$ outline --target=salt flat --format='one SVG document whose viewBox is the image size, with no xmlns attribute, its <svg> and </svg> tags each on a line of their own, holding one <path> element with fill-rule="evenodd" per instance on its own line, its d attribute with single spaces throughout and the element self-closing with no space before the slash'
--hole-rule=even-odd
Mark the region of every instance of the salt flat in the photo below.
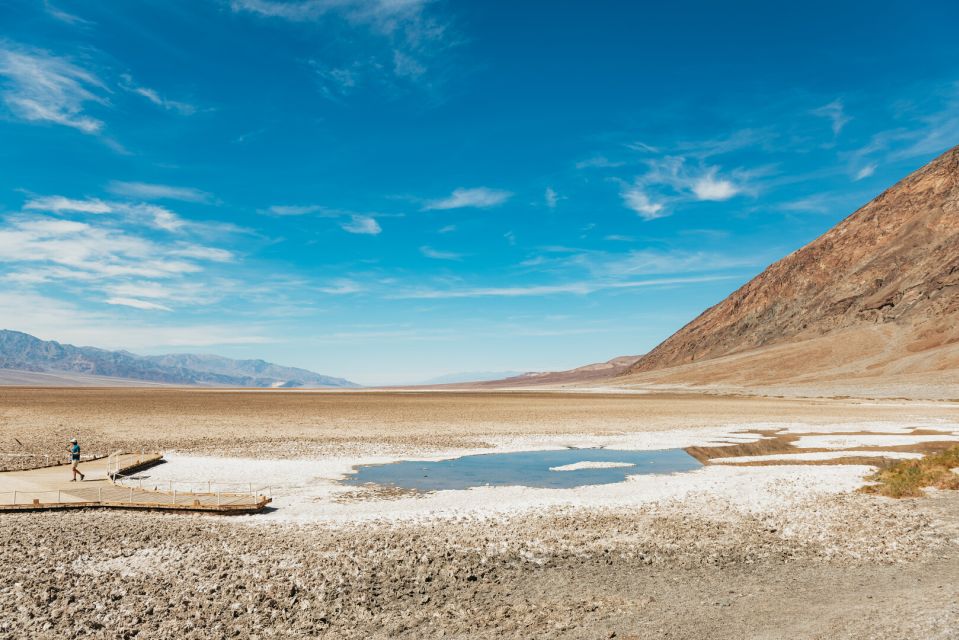
<svg viewBox="0 0 959 640">
<path fill-rule="evenodd" d="M 272 484 L 275 508 L 266 514 L 225 519 L 164 514 L 24 514 L 6 517 L 0 535 L 7 585 L 0 587 L 0 631 L 78 633 L 98 624 L 158 636 L 205 637 L 231 629 L 271 629 L 282 634 L 338 637 L 482 637 L 606 638 L 631 634 L 698 638 L 803 637 L 947 636 L 959 620 L 955 575 L 959 568 L 959 500 L 952 492 L 899 501 L 854 492 L 873 467 L 842 463 L 814 450 L 816 466 L 773 463 L 757 467 L 718 463 L 675 475 L 635 476 L 621 483 L 558 490 L 523 487 L 495 487 L 413 494 L 340 484 L 355 465 L 415 459 L 435 460 L 477 453 L 599 447 L 626 449 L 745 446 L 778 433 L 797 438 L 828 438 L 869 450 L 878 443 L 911 443 L 959 434 L 959 411 L 948 403 L 781 399 L 664 394 L 470 393 L 258 393 L 123 389 L 0 389 L 4 441 L 17 437 L 28 455 L 59 451 L 66 436 L 79 434 L 86 451 L 144 447 L 164 450 L 170 462 L 146 472 L 144 481 L 223 482 Z M 106 597 L 119 604 L 108 610 L 99 607 Z M 802 613 L 789 603 L 802 600 Z"/>
</svg>

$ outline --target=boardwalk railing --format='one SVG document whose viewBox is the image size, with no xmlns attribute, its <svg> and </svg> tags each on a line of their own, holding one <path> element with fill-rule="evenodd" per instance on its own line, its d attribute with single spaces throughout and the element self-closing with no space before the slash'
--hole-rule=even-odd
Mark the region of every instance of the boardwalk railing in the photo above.
<svg viewBox="0 0 959 640">
<path fill-rule="evenodd" d="M 218 493 L 244 495 L 260 495 L 272 498 L 272 485 L 256 485 L 250 483 L 210 480 L 204 481 L 182 480 L 156 480 L 138 473 L 133 473 L 128 475 L 120 474 L 113 476 L 114 485 L 145 490 L 188 493 L 192 493 L 204 495 L 213 495 Z"/>
<path fill-rule="evenodd" d="M 33 508 L 44 509 L 89 506 L 102 506 L 144 508 L 248 512 L 258 510 L 271 501 L 266 495 L 226 493 L 202 494 L 175 491 L 171 493 L 141 490 L 131 487 L 109 485 L 100 487 L 80 487 L 68 490 L 26 491 L 17 490 L 0 493 L 0 509 L 21 508 Z"/>
<path fill-rule="evenodd" d="M 106 474 L 108 483 L 95 486 L 76 485 L 66 489 L 31 491 L 19 490 L 0 492 L 0 510 L 50 509 L 95 506 L 122 508 L 207 511 L 223 513 L 247 513 L 261 510 L 272 501 L 271 487 L 253 487 L 249 482 L 240 486 L 232 485 L 240 490 L 223 491 L 225 483 L 190 483 L 189 490 L 183 492 L 181 483 L 166 483 L 143 487 L 143 476 L 134 475 L 134 471 L 162 460 L 162 455 L 142 451 L 138 454 L 116 452 L 108 456 Z M 195 487 L 204 485 L 208 491 L 195 491 Z"/>
</svg>

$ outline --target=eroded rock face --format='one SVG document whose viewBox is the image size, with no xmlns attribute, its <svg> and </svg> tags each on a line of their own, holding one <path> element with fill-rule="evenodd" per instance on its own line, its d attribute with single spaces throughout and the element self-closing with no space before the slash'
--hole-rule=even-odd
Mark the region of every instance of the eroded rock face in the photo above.
<svg viewBox="0 0 959 640">
<path fill-rule="evenodd" d="M 626 373 L 645 372 L 719 357 L 761 347 L 820 337 L 847 328 L 880 324 L 891 326 L 907 351 L 931 349 L 959 341 L 955 320 L 959 305 L 959 147 L 954 148 L 892 187 L 815 241 L 780 260 L 717 305 L 710 308 L 633 365 Z"/>
</svg>

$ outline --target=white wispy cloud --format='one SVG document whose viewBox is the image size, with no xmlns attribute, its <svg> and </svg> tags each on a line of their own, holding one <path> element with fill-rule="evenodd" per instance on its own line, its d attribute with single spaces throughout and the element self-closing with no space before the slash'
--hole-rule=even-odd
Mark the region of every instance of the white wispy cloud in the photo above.
<svg viewBox="0 0 959 640">
<path fill-rule="evenodd" d="M 857 181 L 864 179 L 873 175 L 878 167 L 877 163 L 871 163 L 864 166 L 857 171 L 854 177 L 854 180 Z"/>
<path fill-rule="evenodd" d="M 195 188 L 138 182 L 111 181 L 107 186 L 107 190 L 114 194 L 126 197 L 149 200 L 166 199 L 200 203 L 209 202 L 212 198 L 211 194 Z"/>
<path fill-rule="evenodd" d="M 185 229 L 190 224 L 174 212 L 162 206 L 149 203 L 104 201 L 96 198 L 79 200 L 57 195 L 31 198 L 24 205 L 23 209 L 59 213 L 115 214 L 131 220 L 170 232 L 175 232 Z"/>
<path fill-rule="evenodd" d="M 146 238 L 115 228 L 41 216 L 18 216 L 6 219 L 4 226 L 0 228 L 0 262 L 62 266 L 75 270 L 77 279 L 92 277 L 134 277 L 163 278 L 200 271 L 201 267 L 194 262 L 163 257 L 166 251 Z"/>
<path fill-rule="evenodd" d="M 402 292 L 389 296 L 395 299 L 446 299 L 496 297 L 532 297 L 567 294 L 585 295 L 604 290 L 627 289 L 661 286 L 673 286 L 733 279 L 738 276 L 707 276 L 666 278 L 626 281 L 585 281 L 557 284 L 502 287 L 490 287 L 443 289 L 425 289 Z"/>
<path fill-rule="evenodd" d="M 349 278 L 338 278 L 323 286 L 319 287 L 318 291 L 331 295 L 346 295 L 363 292 L 366 288 L 361 284 Z"/>
<path fill-rule="evenodd" d="M 321 212 L 327 209 L 320 205 L 274 205 L 267 208 L 267 211 L 275 215 L 284 216 L 298 216 Z"/>
<path fill-rule="evenodd" d="M 837 99 L 829 103 L 813 110 L 812 113 L 817 116 L 825 118 L 830 121 L 832 132 L 837 137 L 844 127 L 851 119 L 845 112 L 844 104 L 841 99 Z"/>
<path fill-rule="evenodd" d="M 703 201 L 723 201 L 731 198 L 740 193 L 741 189 L 731 181 L 727 179 L 717 177 L 718 168 L 712 166 L 704 173 L 693 180 L 691 188 L 697 199 Z"/>
<path fill-rule="evenodd" d="M 625 145 L 628 149 L 648 153 L 659 153 L 660 151 L 658 148 L 640 141 L 634 141 Z"/>
<path fill-rule="evenodd" d="M 213 262 L 232 262 L 235 258 L 234 253 L 225 249 L 186 243 L 182 243 L 171 247 L 168 251 L 169 255 Z"/>
<path fill-rule="evenodd" d="M 125 306 L 142 310 L 152 310 L 165 311 L 169 312 L 174 309 L 161 304 L 133 298 L 119 297 L 113 297 L 105 300 L 104 302 L 110 305 Z"/>
<path fill-rule="evenodd" d="M 621 195 L 625 205 L 639 215 L 645 220 L 652 220 L 670 215 L 666 212 L 663 204 L 652 201 L 642 188 L 638 186 L 633 186 L 623 190 Z"/>
<path fill-rule="evenodd" d="M 23 208 L 27 210 L 39 210 L 53 212 L 76 212 L 97 214 L 110 213 L 114 210 L 109 204 L 98 199 L 88 199 L 80 200 L 68 198 L 61 196 L 46 196 L 34 198 L 26 202 Z"/>
<path fill-rule="evenodd" d="M 559 200 L 564 199 L 551 187 L 546 187 L 544 194 L 544 200 L 546 204 L 550 209 L 554 209 L 558 205 Z"/>
<path fill-rule="evenodd" d="M 745 149 L 757 147 L 768 148 L 779 135 L 773 128 L 745 128 L 736 130 L 728 134 L 712 138 L 679 142 L 673 145 L 669 153 L 676 156 L 692 158 L 700 162 L 705 162 L 711 158 L 728 154 Z"/>
<path fill-rule="evenodd" d="M 389 78 L 415 82 L 433 86 L 433 81 L 425 81 L 431 66 L 441 59 L 439 54 L 449 48 L 455 41 L 448 37 L 446 25 L 428 13 L 428 8 L 435 3 L 429 0 L 231 0 L 232 11 L 294 22 L 318 22 L 334 16 L 357 31 L 369 34 L 378 41 L 378 47 L 364 46 L 346 55 L 346 60 L 330 62 L 340 52 L 326 51 L 324 62 L 310 61 L 320 78 L 323 92 L 328 98 L 336 99 L 347 96 L 364 83 L 390 84 Z"/>
<path fill-rule="evenodd" d="M 433 259 L 454 261 L 461 260 L 463 256 L 462 254 L 453 252 L 437 250 L 428 246 L 420 246 L 420 253 L 426 257 Z"/>
<path fill-rule="evenodd" d="M 669 156 L 649 162 L 649 171 L 635 178 L 632 184 L 626 185 L 620 191 L 625 205 L 647 221 L 671 215 L 674 206 L 693 201 L 724 201 L 753 190 L 745 185 L 751 173 L 738 169 L 730 174 L 722 175 L 720 167 L 706 165 L 690 166 L 684 156 Z"/>
<path fill-rule="evenodd" d="M 76 199 L 60 196 L 31 197 L 24 205 L 21 213 L 0 218 L 0 279 L 9 286 L 32 287 L 69 287 L 73 298 L 149 311 L 167 311 L 171 302 L 205 305 L 216 301 L 226 285 L 221 278 L 214 291 L 203 290 L 208 283 L 204 274 L 214 266 L 234 262 L 236 257 L 232 251 L 203 243 L 200 239 L 210 235 L 209 223 L 191 223 L 166 208 L 151 203 Z"/>
<path fill-rule="evenodd" d="M 450 196 L 429 202 L 424 206 L 424 210 L 446 210 L 462 208 L 488 208 L 497 206 L 506 202 L 513 194 L 507 191 L 482 187 L 476 188 L 456 188 Z"/>
<path fill-rule="evenodd" d="M 626 162 L 618 161 L 612 161 L 605 156 L 594 156 L 592 157 L 578 162 L 574 165 L 577 169 L 598 168 L 612 168 L 624 166 Z"/>
<path fill-rule="evenodd" d="M 752 268 L 769 263 L 770 256 L 751 254 L 747 256 L 700 251 L 637 249 L 622 251 L 589 250 L 563 246 L 546 246 L 539 249 L 524 265 L 535 266 L 539 272 L 546 270 L 567 275 L 575 273 L 581 277 L 583 273 L 588 274 L 591 280 L 611 281 L 642 276 L 673 276 L 681 274 L 693 274 L 704 275 L 732 269 Z M 628 237 L 612 236 L 607 239 L 620 240 L 632 240 Z"/>
<path fill-rule="evenodd" d="M 44 9 L 47 14 L 55 19 L 68 24 L 75 25 L 84 25 L 91 24 L 89 21 L 78 16 L 67 12 L 55 6 L 48 0 L 44 0 Z"/>
<path fill-rule="evenodd" d="M 352 215 L 348 221 L 341 223 L 341 228 L 346 231 L 353 234 L 378 235 L 382 231 L 381 227 L 375 218 L 361 215 Z"/>
<path fill-rule="evenodd" d="M 344 14 L 355 21 L 379 21 L 386 23 L 392 19 L 418 11 L 427 4 L 428 0 L 294 0 L 290 1 L 276 0 L 234 0 L 231 4 L 234 11 L 246 11 L 266 16 L 296 21 L 309 21 L 318 19 L 330 13 Z"/>
<path fill-rule="evenodd" d="M 28 122 L 45 122 L 70 127 L 88 134 L 98 134 L 105 124 L 100 120 L 86 113 L 85 108 L 89 103 L 106 105 L 107 101 L 101 94 L 107 91 L 103 83 L 93 74 L 65 58 L 58 57 L 42 50 L 25 48 L 0 40 L 0 74 L 6 81 L 2 94 L 3 101 L 13 115 Z"/>
<path fill-rule="evenodd" d="M 114 298 L 137 298 L 160 299 L 169 299 L 177 296 L 177 292 L 168 286 L 155 282 L 145 281 L 134 281 L 108 285 L 104 290 Z"/>
<path fill-rule="evenodd" d="M 121 77 L 122 81 L 121 86 L 128 91 L 144 98 L 153 104 L 169 111 L 173 111 L 183 115 L 192 115 L 197 112 L 197 108 L 191 104 L 166 98 L 160 95 L 156 90 L 137 84 L 129 74 L 123 74 Z"/>
<path fill-rule="evenodd" d="M 311 59 L 310 64 L 319 78 L 322 91 L 325 97 L 335 101 L 352 93 L 367 74 L 372 74 L 378 72 L 378 66 L 372 61 L 353 61 L 347 66 L 332 66 L 326 63 Z"/>
</svg>

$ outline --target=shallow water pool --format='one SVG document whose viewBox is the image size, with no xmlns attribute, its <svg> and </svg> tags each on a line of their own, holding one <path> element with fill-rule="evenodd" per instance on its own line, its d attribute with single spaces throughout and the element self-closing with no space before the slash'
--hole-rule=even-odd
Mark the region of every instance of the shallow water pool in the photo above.
<svg viewBox="0 0 959 640">
<path fill-rule="evenodd" d="M 402 461 L 388 464 L 360 466 L 342 482 L 352 485 L 376 484 L 423 491 L 459 489 L 487 486 L 522 486 L 544 488 L 565 488 L 622 482 L 627 476 L 676 473 L 698 469 L 702 464 L 681 449 L 651 450 L 644 451 L 593 449 L 565 449 L 557 450 L 472 455 L 440 461 Z"/>
</svg>

